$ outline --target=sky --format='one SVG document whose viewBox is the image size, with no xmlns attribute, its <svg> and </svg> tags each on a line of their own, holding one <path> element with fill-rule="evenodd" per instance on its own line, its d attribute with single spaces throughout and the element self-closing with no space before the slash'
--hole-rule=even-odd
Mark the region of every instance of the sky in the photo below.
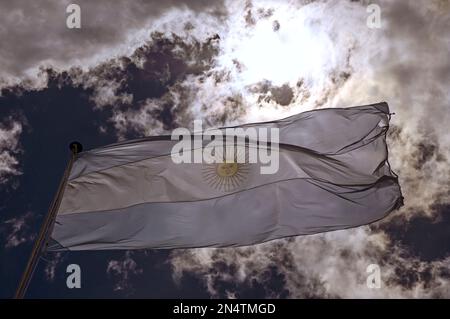
<svg viewBox="0 0 450 319">
<path fill-rule="evenodd" d="M 0 192 L 0 298 L 8 298 L 13 295 L 37 233 L 52 199 L 68 159 L 68 143 L 77 139 L 88 150 L 122 140 L 167 133 L 177 127 L 190 127 L 196 118 L 211 127 L 278 119 L 307 110 L 331 107 L 346 107 L 387 101 L 393 113 L 388 138 L 390 165 L 398 175 L 404 198 L 404 206 L 382 220 L 367 226 L 321 234 L 283 239 L 242 248 L 70 252 L 45 254 L 40 261 L 28 291 L 28 297 L 41 298 L 450 298 L 450 135 L 448 130 L 450 101 L 450 3 L 446 0 L 386 1 L 208 1 L 204 0 L 182 1 L 75 1 L 81 7 L 81 29 L 71 29 L 66 26 L 68 1 L 0 1 Z M 66 266 L 75 263 L 81 267 L 82 286 L 79 290 L 66 287 Z M 371 264 L 380 265 L 382 284 L 380 289 L 371 289 L 366 286 L 367 268 Z M 373 2 L 380 10 L 380 27 L 368 27 L 368 7 Z"/>
</svg>

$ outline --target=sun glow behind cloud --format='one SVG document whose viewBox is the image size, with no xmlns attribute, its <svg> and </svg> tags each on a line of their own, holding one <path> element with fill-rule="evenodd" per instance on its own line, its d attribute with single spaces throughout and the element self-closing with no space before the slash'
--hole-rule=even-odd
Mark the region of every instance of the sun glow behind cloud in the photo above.
<svg viewBox="0 0 450 319">
<path fill-rule="evenodd" d="M 368 38 L 366 28 L 357 34 L 353 33 L 355 23 L 365 25 L 364 10 L 354 11 L 352 4 L 339 6 L 334 3 L 310 3 L 306 5 L 299 3 L 272 1 L 261 1 L 248 4 L 227 2 L 230 14 L 225 25 L 215 30 L 220 36 L 219 51 L 213 71 L 217 74 L 227 74 L 224 82 L 203 80 L 199 86 L 195 100 L 208 105 L 208 113 L 197 111 L 200 107 L 194 105 L 193 112 L 205 117 L 209 112 L 214 113 L 224 108 L 223 97 L 232 95 L 240 97 L 245 110 L 239 120 L 248 122 L 269 120 L 288 116 L 298 112 L 321 107 L 333 106 L 333 95 L 347 80 L 339 78 L 342 74 L 350 76 L 352 66 L 349 57 L 359 37 Z M 280 104 L 277 95 L 287 97 L 290 93 L 293 97 Z M 351 21 L 344 23 L 338 18 L 344 15 Z"/>
<path fill-rule="evenodd" d="M 301 78 L 306 78 L 313 82 L 322 74 L 324 69 L 335 64 L 332 44 L 329 38 L 311 18 L 307 9 L 301 9 L 290 13 L 286 7 L 279 9 L 269 18 L 256 21 L 254 26 L 240 34 L 226 39 L 223 45 L 224 53 L 218 60 L 221 65 L 230 67 L 234 60 L 242 64 L 242 71 L 240 75 L 243 84 L 248 85 L 269 79 L 274 85 L 282 85 L 286 83 L 293 85 Z"/>
</svg>

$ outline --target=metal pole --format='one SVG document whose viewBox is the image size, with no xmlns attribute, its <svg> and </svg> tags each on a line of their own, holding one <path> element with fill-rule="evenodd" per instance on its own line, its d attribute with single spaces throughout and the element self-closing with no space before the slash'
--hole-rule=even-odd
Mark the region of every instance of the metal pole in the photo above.
<svg viewBox="0 0 450 319">
<path fill-rule="evenodd" d="M 41 255 L 44 249 L 48 239 L 50 231 L 53 227 L 57 212 L 59 208 L 67 181 L 74 161 L 77 154 L 82 151 L 82 145 L 78 142 L 73 142 L 69 145 L 71 152 L 71 156 L 59 185 L 57 192 L 54 198 L 39 232 L 38 237 L 35 242 L 24 272 L 22 276 L 14 297 L 16 299 L 22 299 L 26 292 Z"/>
</svg>

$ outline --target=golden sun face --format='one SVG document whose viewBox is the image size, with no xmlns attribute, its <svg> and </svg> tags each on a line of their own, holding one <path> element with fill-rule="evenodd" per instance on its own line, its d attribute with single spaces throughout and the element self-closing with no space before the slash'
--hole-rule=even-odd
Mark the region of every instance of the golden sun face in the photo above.
<svg viewBox="0 0 450 319">
<path fill-rule="evenodd" d="M 217 170 L 217 174 L 221 177 L 231 177 L 235 175 L 238 171 L 239 168 L 237 163 L 232 162 L 230 163 L 225 162 L 225 163 L 218 164 L 216 170 Z"/>
<path fill-rule="evenodd" d="M 249 165 L 246 163 L 238 163 L 235 156 L 235 159 L 231 160 L 226 160 L 221 163 L 207 164 L 203 167 L 202 171 L 203 177 L 207 184 L 213 188 L 222 191 L 227 192 L 231 192 L 235 190 L 244 183 L 249 171 Z"/>
</svg>

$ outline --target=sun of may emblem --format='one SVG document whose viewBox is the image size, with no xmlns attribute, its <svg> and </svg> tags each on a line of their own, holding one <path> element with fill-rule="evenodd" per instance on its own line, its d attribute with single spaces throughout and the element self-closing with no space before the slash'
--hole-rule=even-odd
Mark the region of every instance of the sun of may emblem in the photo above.
<svg viewBox="0 0 450 319">
<path fill-rule="evenodd" d="M 231 192 L 238 188 L 246 180 L 249 170 L 249 163 L 237 163 L 236 158 L 229 160 L 225 160 L 221 163 L 207 164 L 203 166 L 202 172 L 204 180 L 212 187 L 218 190 L 226 192 Z"/>
</svg>

